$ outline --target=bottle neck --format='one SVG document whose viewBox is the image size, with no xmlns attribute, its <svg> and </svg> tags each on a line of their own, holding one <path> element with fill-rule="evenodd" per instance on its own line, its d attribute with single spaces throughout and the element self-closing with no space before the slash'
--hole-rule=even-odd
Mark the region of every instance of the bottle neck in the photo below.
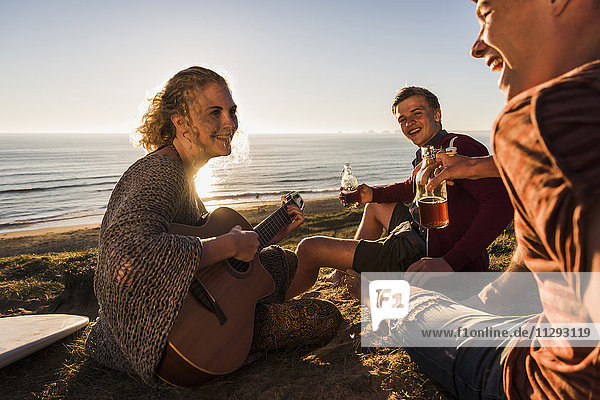
<svg viewBox="0 0 600 400">
<path fill-rule="evenodd" d="M 435 163 L 435 156 L 433 156 L 427 155 L 423 160 L 425 165 L 431 165 Z"/>
</svg>

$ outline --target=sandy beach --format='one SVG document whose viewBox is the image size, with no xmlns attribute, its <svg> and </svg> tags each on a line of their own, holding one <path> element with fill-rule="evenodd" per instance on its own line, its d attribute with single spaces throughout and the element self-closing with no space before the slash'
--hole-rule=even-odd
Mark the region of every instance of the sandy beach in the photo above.
<svg viewBox="0 0 600 400">
<path fill-rule="evenodd" d="M 100 224 L 85 224 L 44 228 L 0 233 L 0 257 L 6 257 L 21 254 L 40 254 L 52 252 L 78 251 L 97 247 Z M 337 198 L 312 199 L 305 202 L 305 215 L 308 220 L 315 215 L 343 210 Z M 244 216 L 253 224 L 260 222 L 279 207 L 278 203 L 272 202 L 258 205 L 238 207 L 232 207 Z"/>
</svg>

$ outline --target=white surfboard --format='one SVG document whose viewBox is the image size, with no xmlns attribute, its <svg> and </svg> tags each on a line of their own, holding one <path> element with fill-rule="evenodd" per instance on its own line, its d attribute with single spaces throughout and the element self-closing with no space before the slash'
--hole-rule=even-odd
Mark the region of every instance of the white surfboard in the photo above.
<svg viewBox="0 0 600 400">
<path fill-rule="evenodd" d="M 4 367 L 73 333 L 87 325 L 89 321 L 88 317 L 76 315 L 58 314 L 36 314 L 34 315 L 28 315 L 0 318 L 0 368 Z"/>
</svg>

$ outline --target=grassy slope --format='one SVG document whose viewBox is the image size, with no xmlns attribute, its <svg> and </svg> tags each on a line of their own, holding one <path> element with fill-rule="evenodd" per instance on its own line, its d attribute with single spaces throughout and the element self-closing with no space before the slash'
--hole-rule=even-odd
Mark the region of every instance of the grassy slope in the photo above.
<svg viewBox="0 0 600 400">
<path fill-rule="evenodd" d="M 0 398 L 119 398 L 136 399 L 159 398 L 179 399 L 220 398 L 311 399 L 315 398 L 342 399 L 451 398 L 419 370 L 402 349 L 372 349 L 360 347 L 360 329 L 359 302 L 351 298 L 346 291 L 328 283 L 318 282 L 312 290 L 312 295 L 335 302 L 346 319 L 338 336 L 324 348 L 317 349 L 271 352 L 253 364 L 202 388 L 184 390 L 172 388 L 157 390 L 146 387 L 137 379 L 102 367 L 84 355 L 83 344 L 90 326 L 64 340 L 0 370 Z M 85 314 L 95 319 L 98 309 L 91 288 L 95 263 L 95 249 L 55 253 L 13 255 L 0 258 L 0 316 L 15 315 L 34 312 L 42 307 L 45 311 Z M 312 216 L 289 238 L 281 244 L 293 250 L 301 238 L 312 235 L 323 235 L 347 238 L 352 236 L 360 218 L 360 211 L 336 211 Z M 494 269 L 501 270 L 507 266 L 514 246 L 514 233 L 508 230 L 491 245 L 491 263 Z M 53 247 L 49 242 L 41 251 L 51 251 Z M 62 250 L 65 243 L 61 241 L 54 247 Z"/>
</svg>

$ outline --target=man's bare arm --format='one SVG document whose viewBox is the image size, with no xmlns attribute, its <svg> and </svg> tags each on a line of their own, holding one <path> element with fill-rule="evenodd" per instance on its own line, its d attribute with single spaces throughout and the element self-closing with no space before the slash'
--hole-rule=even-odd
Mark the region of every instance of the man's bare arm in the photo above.
<svg viewBox="0 0 600 400">
<path fill-rule="evenodd" d="M 468 157 L 459 155 L 451 156 L 441 152 L 436 155 L 436 161 L 441 164 L 443 168 L 439 174 L 430 181 L 427 188 L 431 190 L 436 187 L 444 180 L 451 181 L 455 179 L 477 179 L 500 176 L 492 155 L 479 157 Z"/>
</svg>

